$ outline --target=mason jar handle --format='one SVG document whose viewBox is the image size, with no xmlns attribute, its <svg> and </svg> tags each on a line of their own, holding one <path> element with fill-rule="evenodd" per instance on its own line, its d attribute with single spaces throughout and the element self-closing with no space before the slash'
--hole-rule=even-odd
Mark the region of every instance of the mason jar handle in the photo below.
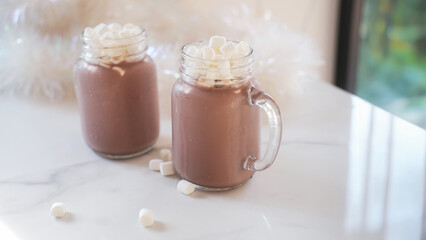
<svg viewBox="0 0 426 240">
<path fill-rule="evenodd" d="M 249 94 L 251 104 L 259 107 L 265 111 L 267 115 L 269 127 L 269 138 L 267 147 L 266 151 L 264 155 L 261 159 L 257 159 L 253 156 L 248 156 L 244 162 L 244 169 L 255 171 L 260 171 L 266 169 L 272 165 L 277 155 L 280 146 L 282 134 L 282 125 L 281 114 L 278 106 L 272 98 L 268 94 L 253 87 L 252 87 Z"/>
</svg>

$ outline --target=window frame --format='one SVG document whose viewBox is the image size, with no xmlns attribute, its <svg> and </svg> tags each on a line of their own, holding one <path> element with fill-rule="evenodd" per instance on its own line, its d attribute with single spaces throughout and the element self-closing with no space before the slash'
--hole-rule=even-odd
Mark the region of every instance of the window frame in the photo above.
<svg viewBox="0 0 426 240">
<path fill-rule="evenodd" d="M 337 48 L 336 55 L 334 80 L 335 78 L 335 85 L 349 92 L 354 93 L 356 89 L 357 69 L 358 57 L 360 38 L 360 28 L 363 5 L 363 0 L 340 0 L 339 6 L 338 31 Z"/>
</svg>

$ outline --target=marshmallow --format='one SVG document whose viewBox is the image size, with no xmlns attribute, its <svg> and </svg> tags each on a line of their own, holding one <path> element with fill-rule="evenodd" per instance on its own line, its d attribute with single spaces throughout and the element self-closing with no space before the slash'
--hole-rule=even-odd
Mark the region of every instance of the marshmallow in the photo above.
<svg viewBox="0 0 426 240">
<path fill-rule="evenodd" d="M 129 38 L 134 37 L 138 35 L 142 32 L 141 28 L 137 27 L 138 26 L 132 25 L 136 27 L 128 28 L 123 27 L 123 28 L 119 33 L 119 34 L 121 38 Z"/>
<path fill-rule="evenodd" d="M 110 58 L 110 62 L 114 64 L 118 64 L 122 62 L 123 60 L 124 62 L 124 58 L 121 54 L 120 56 L 117 56 Z M 123 74 L 124 76 L 124 73 Z"/>
<path fill-rule="evenodd" d="M 206 72 L 206 76 L 205 74 L 206 79 L 214 80 L 219 78 L 219 73 L 215 71 L 210 71 Z"/>
<path fill-rule="evenodd" d="M 219 76 L 218 78 L 222 80 L 228 79 L 232 79 L 234 77 L 232 73 L 228 70 L 222 70 L 219 72 Z"/>
<path fill-rule="evenodd" d="M 208 65 L 206 64 L 205 63 L 198 60 L 192 59 L 188 59 L 185 61 L 186 65 L 190 66 L 192 70 L 198 69 L 196 70 L 198 70 L 202 69 Z"/>
<path fill-rule="evenodd" d="M 145 54 L 141 56 L 140 55 L 130 56 L 126 56 L 126 58 L 124 59 L 126 62 L 130 62 L 129 63 L 138 61 L 144 58 Z"/>
<path fill-rule="evenodd" d="M 152 159 L 151 161 L 150 159 L 149 166 L 149 167 L 151 170 L 158 171 L 160 170 L 160 164 L 163 163 L 163 160 L 159 159 Z"/>
<path fill-rule="evenodd" d="M 195 191 L 195 185 L 185 180 L 181 180 L 178 182 L 177 189 L 178 191 L 183 194 L 188 195 Z"/>
<path fill-rule="evenodd" d="M 99 38 L 99 42 L 104 46 L 109 47 L 113 46 L 115 37 L 113 33 L 109 31 L 107 31 Z"/>
<path fill-rule="evenodd" d="M 99 65 L 106 68 L 110 68 L 111 66 L 108 64 L 102 61 L 98 63 L 100 64 Z"/>
<path fill-rule="evenodd" d="M 210 60 L 214 60 L 215 58 L 215 53 L 214 49 L 210 47 L 205 46 L 201 48 L 203 59 Z"/>
<path fill-rule="evenodd" d="M 95 30 L 94 29 L 90 27 L 86 27 L 83 34 L 85 38 L 86 37 L 92 39 L 97 38 L 97 34 Z"/>
<path fill-rule="evenodd" d="M 144 208 L 139 211 L 139 221 L 143 226 L 148 227 L 153 225 L 154 223 L 154 215 L 152 211 L 148 209 Z"/>
<path fill-rule="evenodd" d="M 235 59 L 242 58 L 248 55 L 240 52 L 237 52 L 237 53 L 233 55 L 231 59 Z M 235 61 L 234 64 L 236 63 Z"/>
<path fill-rule="evenodd" d="M 105 55 L 105 51 L 103 51 L 99 49 L 92 49 L 90 52 L 93 57 L 97 57 L 99 58 Z"/>
<path fill-rule="evenodd" d="M 223 60 L 226 58 L 221 54 L 216 54 L 215 56 L 215 60 Z"/>
<path fill-rule="evenodd" d="M 233 55 L 237 53 L 237 50 L 234 43 L 232 42 L 227 42 L 226 44 L 221 47 L 220 48 L 220 52 L 226 57 L 224 58 L 229 58 L 233 56 Z"/>
<path fill-rule="evenodd" d="M 134 36 L 134 35 L 133 31 L 129 30 L 121 30 L 119 34 L 121 38 L 128 38 Z"/>
<path fill-rule="evenodd" d="M 190 56 L 195 57 L 199 57 L 200 55 L 200 50 L 195 46 L 190 46 L 186 49 L 185 53 Z"/>
<path fill-rule="evenodd" d="M 139 27 L 135 27 L 132 31 L 132 32 L 134 35 L 134 36 L 138 35 L 142 33 L 142 29 Z"/>
<path fill-rule="evenodd" d="M 218 68 L 221 69 L 230 69 L 230 61 L 228 60 L 223 60 L 225 61 L 221 61 L 217 63 Z"/>
<path fill-rule="evenodd" d="M 124 30 L 133 30 L 138 28 L 138 26 L 130 23 L 126 23 L 122 28 Z"/>
<path fill-rule="evenodd" d="M 116 23 L 113 23 L 108 25 L 108 29 L 113 32 L 117 32 L 121 31 L 122 28 L 120 24 Z"/>
<path fill-rule="evenodd" d="M 172 175 L 174 174 L 174 170 L 173 163 L 169 161 L 167 162 L 160 163 L 160 171 L 161 175 L 166 176 Z"/>
<path fill-rule="evenodd" d="M 135 54 L 140 52 L 144 49 L 141 48 L 143 47 L 139 45 L 132 45 L 128 47 L 127 50 L 129 54 Z"/>
<path fill-rule="evenodd" d="M 125 70 L 120 67 L 116 66 L 112 67 L 112 70 L 116 71 L 120 76 L 123 76 L 125 74 Z"/>
<path fill-rule="evenodd" d="M 170 150 L 168 149 L 161 149 L 160 152 L 160 158 L 165 161 L 171 161 L 172 159 L 172 154 Z"/>
<path fill-rule="evenodd" d="M 94 29 L 97 35 L 98 36 L 102 36 L 106 31 L 107 33 L 108 29 L 106 25 L 107 24 L 102 23 L 98 25 L 94 28 Z"/>
<path fill-rule="evenodd" d="M 243 41 L 239 42 L 236 46 L 238 52 L 243 54 L 246 55 L 250 52 L 250 48 L 249 44 Z"/>
<path fill-rule="evenodd" d="M 226 39 L 225 37 L 214 35 L 216 36 L 212 36 L 209 41 L 209 47 L 214 49 L 215 51 L 219 51 L 219 49 L 226 43 Z"/>
<path fill-rule="evenodd" d="M 121 38 L 120 32 L 112 32 L 113 39 L 112 37 L 112 39 L 116 40 Z"/>
<path fill-rule="evenodd" d="M 112 40 L 116 37 L 114 35 L 111 31 L 107 31 L 103 34 L 101 35 L 103 36 L 100 36 L 99 40 Z M 101 43 L 102 45 L 102 42 Z"/>
<path fill-rule="evenodd" d="M 124 53 L 125 55 L 126 51 L 123 49 L 110 49 L 110 50 L 106 52 L 106 56 L 107 56 L 111 58 L 117 58 L 115 57 L 123 56 Z"/>
<path fill-rule="evenodd" d="M 56 202 L 51 206 L 50 213 L 51 215 L 57 218 L 61 218 L 65 216 L 66 212 L 66 208 L 64 203 L 62 202 Z"/>
</svg>

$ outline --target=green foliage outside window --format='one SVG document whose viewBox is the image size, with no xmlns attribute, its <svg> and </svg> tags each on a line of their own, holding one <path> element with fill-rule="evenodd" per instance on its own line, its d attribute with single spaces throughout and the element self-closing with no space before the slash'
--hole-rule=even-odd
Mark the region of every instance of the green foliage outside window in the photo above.
<svg viewBox="0 0 426 240">
<path fill-rule="evenodd" d="M 356 94 L 365 99 L 426 129 L 426 0 L 365 0 L 364 5 L 360 33 L 360 39 Z"/>
</svg>

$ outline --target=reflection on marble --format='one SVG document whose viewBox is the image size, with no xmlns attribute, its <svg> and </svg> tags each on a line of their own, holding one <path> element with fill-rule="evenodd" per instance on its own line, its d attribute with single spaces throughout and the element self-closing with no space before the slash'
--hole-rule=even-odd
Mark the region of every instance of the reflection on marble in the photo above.
<svg viewBox="0 0 426 240">
<path fill-rule="evenodd" d="M 387 114 L 382 110 L 370 106 L 357 98 L 353 98 L 354 111 L 352 111 L 349 150 L 349 169 L 347 188 L 347 201 L 345 222 L 347 231 L 354 234 L 359 234 L 361 238 L 366 235 L 374 235 L 381 239 L 421 239 L 422 231 L 424 224 L 423 216 L 425 181 L 426 138 L 422 130 L 406 122 Z"/>
<path fill-rule="evenodd" d="M 154 150 L 147 155 L 125 161 L 112 161 L 99 158 L 85 146 L 80 133 L 77 109 L 73 107 L 50 106 L 11 99 L 0 101 L 0 115 L 5 117 L 0 121 L 0 239 L 22 240 L 31 239 L 246 239 L 319 239 L 330 240 L 357 239 L 416 240 L 425 239 L 425 228 L 426 132 L 338 89 L 319 82 L 312 82 L 303 96 L 299 96 L 286 106 L 281 106 L 284 118 L 284 139 L 277 160 L 270 169 L 258 173 L 246 184 L 232 191 L 216 193 L 197 191 L 188 197 L 176 191 L 177 177 L 165 177 L 148 169 L 149 159 L 159 156 L 159 148 L 171 146 L 170 121 L 166 119 L 162 121 L 160 139 Z M 144 228 L 138 222 L 138 210 L 143 207 L 153 209 L 157 221 L 151 228 Z M 50 205 L 57 201 L 65 202 L 70 212 L 64 219 L 55 219 L 49 215 Z"/>
</svg>

